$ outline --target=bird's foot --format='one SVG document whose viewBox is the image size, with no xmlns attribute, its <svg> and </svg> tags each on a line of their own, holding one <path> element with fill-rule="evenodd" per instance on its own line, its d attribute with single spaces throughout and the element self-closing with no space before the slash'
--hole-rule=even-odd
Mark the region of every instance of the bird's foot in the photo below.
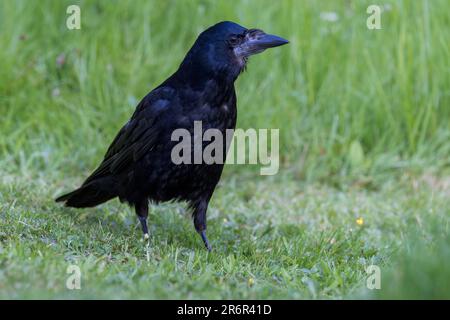
<svg viewBox="0 0 450 320">
<path fill-rule="evenodd" d="M 209 243 L 208 239 L 207 239 L 205 230 L 202 230 L 200 233 L 202 239 L 206 248 L 210 253 L 212 249 L 212 248 L 210 244 Z"/>
<path fill-rule="evenodd" d="M 144 240 L 148 240 L 149 238 L 148 228 L 147 225 L 147 221 L 146 217 L 138 216 L 139 220 L 141 224 L 142 229 L 144 236 Z"/>
</svg>

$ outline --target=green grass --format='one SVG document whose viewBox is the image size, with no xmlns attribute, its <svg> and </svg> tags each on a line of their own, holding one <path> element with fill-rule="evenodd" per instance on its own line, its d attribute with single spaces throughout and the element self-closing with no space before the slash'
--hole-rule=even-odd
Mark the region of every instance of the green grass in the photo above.
<svg viewBox="0 0 450 320">
<path fill-rule="evenodd" d="M 382 267 L 382 290 L 400 290 L 384 277 L 392 266 L 408 270 L 419 267 L 393 258 L 397 250 L 408 243 L 410 226 L 418 224 L 428 231 L 427 221 L 438 220 L 442 223 L 440 231 L 428 234 L 428 241 L 439 240 L 442 232 L 448 234 L 448 194 L 421 181 L 424 186 L 417 190 L 415 180 L 404 176 L 404 181 L 385 185 L 381 191 L 373 192 L 354 187 L 340 191 L 317 185 L 301 186 L 287 179 L 276 179 L 253 181 L 248 177 L 240 179 L 230 178 L 216 193 L 209 212 L 209 234 L 215 250 L 211 253 L 206 252 L 187 215 L 183 215 L 179 205 L 169 204 L 153 208 L 150 216 L 152 237 L 149 247 L 141 240 L 142 234 L 132 211 L 115 201 L 96 209 L 83 210 L 61 209 L 52 202 L 52 193 L 47 186 L 57 184 L 51 177 L 20 180 L 12 176 L 10 182 L 0 190 L 2 195 L 0 211 L 1 266 L 0 281 L 2 298 L 40 298 L 44 297 L 75 298 L 325 298 L 343 298 L 360 291 L 367 276 L 364 269 L 373 263 Z M 432 281 L 435 277 L 444 279 L 448 272 L 439 262 L 448 261 L 449 256 L 435 255 L 427 250 L 421 259 L 435 267 L 414 269 L 416 275 L 431 278 L 422 289 L 433 290 L 446 282 L 436 283 Z M 82 271 L 81 291 L 66 290 L 66 269 L 71 264 L 78 265 Z M 449 297 L 448 286 L 443 286 L 438 293 L 428 295 L 428 291 L 415 291 L 417 297 Z M 361 226 L 355 222 L 360 216 L 364 222 Z M 448 251 L 448 241 L 440 245 Z"/>
<path fill-rule="evenodd" d="M 365 26 L 369 1 L 210 1 L 5 1 L 0 4 L 0 298 L 417 298 L 450 298 L 448 245 L 450 182 L 450 52 L 449 5 L 447 0 L 379 2 L 388 5 L 382 16 L 382 30 L 370 31 Z M 237 82 L 239 107 L 238 126 L 242 128 L 280 128 L 280 173 L 273 177 L 259 176 L 255 166 L 228 166 L 210 205 L 208 231 L 215 251 L 206 253 L 182 204 L 172 203 L 150 208 L 151 240 L 148 247 L 142 240 L 136 219 L 131 209 L 114 201 L 94 209 L 72 210 L 53 203 L 53 197 L 78 185 L 97 164 L 117 130 L 128 119 L 139 99 L 173 72 L 199 32 L 215 22 L 227 19 L 283 36 L 292 43 L 252 58 L 248 70 Z M 79 3 L 82 11 L 82 30 L 70 31 L 65 28 L 66 6 Z M 382 289 L 376 292 L 365 289 L 367 265 L 378 264 L 382 272 Z M 68 265 L 77 264 L 82 270 L 82 290 L 65 289 Z M 320 12 L 335 11 L 340 18 L 335 22 L 321 20 Z M 363 225 L 355 223 L 362 216 Z"/>
</svg>

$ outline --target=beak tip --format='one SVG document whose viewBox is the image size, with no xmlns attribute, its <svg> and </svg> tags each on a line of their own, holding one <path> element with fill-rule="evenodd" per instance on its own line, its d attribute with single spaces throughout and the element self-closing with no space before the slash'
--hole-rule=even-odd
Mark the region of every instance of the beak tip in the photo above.
<svg viewBox="0 0 450 320">
<path fill-rule="evenodd" d="M 271 40 L 267 41 L 270 43 L 269 47 L 276 47 L 288 44 L 289 42 L 288 40 L 281 37 L 272 35 L 268 35 L 268 38 Z"/>
<path fill-rule="evenodd" d="M 282 46 L 283 45 L 291 43 L 290 42 L 290 41 L 284 38 L 280 37 L 279 38 Z"/>
</svg>

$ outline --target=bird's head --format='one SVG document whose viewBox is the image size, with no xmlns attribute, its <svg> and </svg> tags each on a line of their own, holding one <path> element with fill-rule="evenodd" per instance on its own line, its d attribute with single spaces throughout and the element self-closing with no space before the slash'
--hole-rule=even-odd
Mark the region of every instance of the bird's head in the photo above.
<svg viewBox="0 0 450 320">
<path fill-rule="evenodd" d="M 182 64 L 193 66 L 199 71 L 201 69 L 209 73 L 225 75 L 234 81 L 240 73 L 244 70 L 249 57 L 252 55 L 260 53 L 267 49 L 287 44 L 290 42 L 278 36 L 265 33 L 259 29 L 248 29 L 230 21 L 224 21 L 212 26 L 201 33 L 186 57 Z"/>
</svg>

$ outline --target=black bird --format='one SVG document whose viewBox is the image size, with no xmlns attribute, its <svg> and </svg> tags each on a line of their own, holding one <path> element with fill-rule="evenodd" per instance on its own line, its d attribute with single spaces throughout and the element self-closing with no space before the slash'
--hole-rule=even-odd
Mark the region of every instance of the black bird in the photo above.
<svg viewBox="0 0 450 320">
<path fill-rule="evenodd" d="M 172 132 L 176 129 L 183 128 L 193 134 L 195 121 L 201 121 L 203 131 L 212 128 L 218 129 L 225 136 L 226 129 L 235 129 L 236 119 L 236 97 L 234 82 L 245 68 L 249 56 L 262 52 L 266 49 L 287 44 L 287 40 L 274 35 L 267 34 L 258 29 L 247 29 L 235 23 L 226 21 L 216 24 L 201 33 L 175 73 L 141 100 L 131 118 L 118 133 L 108 149 L 101 164 L 85 181 L 79 188 L 56 199 L 56 201 L 64 201 L 66 206 L 80 208 L 96 206 L 116 197 L 134 207 L 141 224 L 145 239 L 148 238 L 147 220 L 149 200 L 155 203 L 173 200 L 187 201 L 192 211 L 193 220 L 196 231 L 200 234 L 207 249 L 212 250 L 205 234 L 206 226 L 206 213 L 208 204 L 222 173 L 224 162 L 211 164 L 175 164 L 171 158 L 171 150 L 178 142 L 171 139 Z M 222 156 L 225 161 L 227 149 L 226 145 Z"/>
</svg>

